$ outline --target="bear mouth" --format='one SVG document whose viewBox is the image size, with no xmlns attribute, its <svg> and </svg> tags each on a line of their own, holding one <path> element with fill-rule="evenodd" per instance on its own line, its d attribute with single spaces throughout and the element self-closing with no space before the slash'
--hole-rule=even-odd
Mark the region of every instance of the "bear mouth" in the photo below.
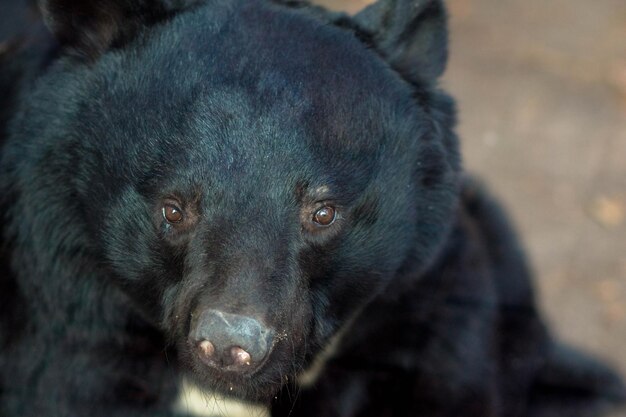
<svg viewBox="0 0 626 417">
<path fill-rule="evenodd" d="M 190 368 L 189 377 L 198 385 L 209 391 L 250 401 L 268 402 L 286 384 L 295 380 L 295 371 L 299 362 L 295 357 L 300 355 L 295 354 L 292 349 L 288 347 L 289 343 L 274 342 L 271 351 L 259 362 L 253 367 L 231 364 L 224 365 L 210 359 L 208 360 L 197 353 L 198 347 L 196 341 L 186 340 L 180 350 L 183 361 Z"/>
<path fill-rule="evenodd" d="M 216 310 L 208 309 L 193 315 L 186 325 L 187 335 L 179 338 L 178 346 L 179 358 L 188 370 L 187 374 L 194 383 L 207 390 L 244 400 L 266 402 L 271 400 L 281 389 L 284 385 L 295 381 L 297 370 L 301 368 L 305 357 L 304 346 L 296 341 L 304 339 L 297 336 L 298 332 L 278 331 L 273 326 L 265 325 L 260 319 Z"/>
</svg>

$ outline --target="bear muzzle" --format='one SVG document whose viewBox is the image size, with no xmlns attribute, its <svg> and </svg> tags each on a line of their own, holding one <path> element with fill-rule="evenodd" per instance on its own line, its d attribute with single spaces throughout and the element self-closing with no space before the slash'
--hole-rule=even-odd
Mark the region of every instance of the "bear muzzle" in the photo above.
<svg viewBox="0 0 626 417">
<path fill-rule="evenodd" d="M 206 309 L 196 316 L 192 322 L 189 337 L 191 348 L 203 363 L 219 371 L 227 371 L 239 373 L 252 373 L 262 365 L 272 349 L 274 337 L 274 332 L 252 317 L 228 313 L 213 309 Z"/>
</svg>

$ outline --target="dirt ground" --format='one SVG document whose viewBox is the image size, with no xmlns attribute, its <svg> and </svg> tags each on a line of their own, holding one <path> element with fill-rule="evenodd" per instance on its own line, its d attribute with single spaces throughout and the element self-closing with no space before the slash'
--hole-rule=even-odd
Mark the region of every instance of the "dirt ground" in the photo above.
<svg viewBox="0 0 626 417">
<path fill-rule="evenodd" d="M 451 59 L 442 85 L 457 98 L 460 117 L 459 128 L 467 170 L 479 174 L 507 206 L 525 242 L 536 273 L 538 291 L 542 307 L 555 332 L 563 339 L 611 361 L 626 375 L 626 2 L 619 0 L 448 0 L 451 28 Z M 362 0 L 321 0 L 324 4 L 336 9 L 355 12 L 369 2 Z"/>
<path fill-rule="evenodd" d="M 504 201 L 518 225 L 536 272 L 538 290 L 543 310 L 560 337 L 612 361 L 626 376 L 626 3 L 622 0 L 550 0 L 453 0 L 449 2 L 452 28 L 451 62 L 444 84 L 458 99 L 461 122 L 460 129 L 467 168 L 481 175 Z"/>
</svg>

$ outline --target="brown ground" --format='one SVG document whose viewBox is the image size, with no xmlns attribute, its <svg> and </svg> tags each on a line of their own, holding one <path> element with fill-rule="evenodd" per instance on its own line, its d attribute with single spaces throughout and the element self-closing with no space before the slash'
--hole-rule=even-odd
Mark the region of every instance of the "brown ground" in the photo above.
<svg viewBox="0 0 626 417">
<path fill-rule="evenodd" d="M 451 61 L 442 85 L 458 99 L 461 135 L 467 169 L 482 176 L 509 209 L 525 242 L 536 273 L 539 296 L 548 321 L 562 338 L 610 360 L 626 375 L 626 3 L 622 0 L 447 0 L 451 21 Z M 359 10 L 368 0 L 320 0 L 324 5 L 353 12 Z"/>
<path fill-rule="evenodd" d="M 626 3 L 622 0 L 453 0 L 449 2 L 452 26 L 452 56 L 445 86 L 458 98 L 461 120 L 460 130 L 467 168 L 482 175 L 507 205 L 517 223 L 535 267 L 540 298 L 547 317 L 562 338 L 611 359 L 626 376 Z"/>
</svg>

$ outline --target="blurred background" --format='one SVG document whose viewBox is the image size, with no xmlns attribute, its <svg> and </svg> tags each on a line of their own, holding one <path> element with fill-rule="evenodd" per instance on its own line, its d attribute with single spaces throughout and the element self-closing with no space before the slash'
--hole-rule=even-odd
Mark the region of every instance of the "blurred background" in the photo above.
<svg viewBox="0 0 626 417">
<path fill-rule="evenodd" d="M 524 241 L 536 274 L 537 291 L 542 308 L 555 333 L 563 339 L 611 361 L 626 375 L 626 2 L 622 0 L 447 0 L 451 27 L 449 68 L 441 84 L 457 99 L 460 124 L 458 130 L 462 143 L 466 169 L 481 176 L 508 209 Z M 365 0 L 319 0 L 315 1 L 336 10 L 356 12 L 370 2 Z"/>
</svg>

